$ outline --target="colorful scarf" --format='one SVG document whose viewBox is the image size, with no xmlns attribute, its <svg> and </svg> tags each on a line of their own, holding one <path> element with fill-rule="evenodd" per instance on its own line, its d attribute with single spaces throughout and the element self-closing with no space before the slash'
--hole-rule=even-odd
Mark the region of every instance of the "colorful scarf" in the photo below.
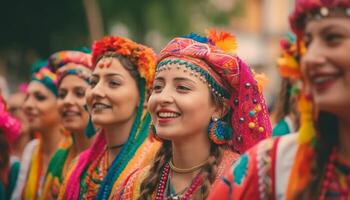
<svg viewBox="0 0 350 200">
<path fill-rule="evenodd" d="M 50 161 L 45 177 L 45 180 L 43 186 L 43 191 L 40 197 L 41 200 L 57 199 L 58 197 L 59 189 L 63 182 L 63 179 L 67 172 L 69 164 L 70 164 L 73 158 L 72 150 L 73 138 L 71 134 L 65 134 L 65 136 L 58 149 L 55 153 Z"/>
<path fill-rule="evenodd" d="M 58 93 L 56 85 L 57 81 L 57 77 L 49 68 L 45 67 L 42 67 L 37 73 L 33 74 L 32 79 L 32 81 L 37 81 L 41 83 L 47 88 L 57 97 Z"/>
<path fill-rule="evenodd" d="M 235 151 L 242 153 L 259 141 L 271 135 L 271 127 L 268 113 L 262 91 L 262 86 L 259 81 L 261 77 L 254 74 L 244 61 L 234 54 L 236 43 L 234 36 L 225 32 L 217 32 L 214 30 L 210 30 L 207 37 L 203 37 L 192 33 L 188 36 L 175 38 L 169 42 L 166 46 L 160 53 L 157 68 L 157 72 L 167 68 L 168 64 L 177 64 L 185 67 L 198 75 L 207 82 L 210 88 L 214 93 L 228 101 L 232 112 L 231 116 L 231 126 L 234 132 L 230 144 Z"/>
<path fill-rule="evenodd" d="M 44 175 L 42 169 L 42 156 L 41 152 L 42 147 L 41 140 L 38 141 L 40 142 L 36 146 L 32 155 L 32 159 L 31 160 L 27 177 L 23 190 L 22 197 L 22 199 L 29 200 L 36 200 L 39 198 L 41 190 L 43 177 Z"/>
</svg>

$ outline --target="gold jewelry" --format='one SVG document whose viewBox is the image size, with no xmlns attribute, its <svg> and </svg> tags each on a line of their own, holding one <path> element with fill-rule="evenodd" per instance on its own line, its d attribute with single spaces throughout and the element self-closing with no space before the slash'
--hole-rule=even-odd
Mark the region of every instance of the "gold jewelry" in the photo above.
<svg viewBox="0 0 350 200">
<path fill-rule="evenodd" d="M 172 160 L 169 161 L 169 165 L 172 171 L 174 171 L 174 172 L 182 174 L 189 173 L 193 172 L 203 167 L 208 161 L 208 159 L 203 162 L 197 165 L 190 168 L 184 169 L 179 168 L 175 167 Z"/>
</svg>

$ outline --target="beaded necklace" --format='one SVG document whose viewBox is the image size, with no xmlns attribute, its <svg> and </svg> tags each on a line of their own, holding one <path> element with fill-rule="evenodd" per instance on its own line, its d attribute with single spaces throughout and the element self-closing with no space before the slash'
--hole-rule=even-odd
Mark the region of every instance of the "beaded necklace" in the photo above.
<svg viewBox="0 0 350 200">
<path fill-rule="evenodd" d="M 325 176 L 323 181 L 320 195 L 319 200 L 323 200 L 327 199 L 327 194 L 332 194 L 332 196 L 337 196 L 337 198 L 342 199 L 346 199 L 350 197 L 350 167 L 349 165 L 345 163 L 341 163 L 338 158 L 337 160 L 336 150 L 334 149 L 329 157 L 328 162 L 326 168 Z M 338 173 L 335 172 L 340 172 Z"/>
<path fill-rule="evenodd" d="M 169 177 L 170 173 L 171 172 L 169 162 L 164 168 L 162 172 L 162 173 L 158 186 L 156 190 L 156 200 L 163 200 L 165 196 L 166 190 L 170 187 L 169 183 L 170 183 Z M 170 199 L 184 200 L 188 200 L 194 193 L 199 187 L 202 183 L 202 178 L 201 174 L 198 174 L 193 180 L 188 188 L 184 193 L 183 195 L 176 196 L 172 197 L 170 194 Z M 169 199 L 169 197 L 167 197 L 164 199 Z"/>
</svg>

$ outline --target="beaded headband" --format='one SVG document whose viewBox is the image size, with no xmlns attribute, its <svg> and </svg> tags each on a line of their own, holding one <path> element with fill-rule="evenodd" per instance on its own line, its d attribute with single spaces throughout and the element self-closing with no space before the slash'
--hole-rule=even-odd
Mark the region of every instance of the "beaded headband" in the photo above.
<svg viewBox="0 0 350 200">
<path fill-rule="evenodd" d="M 57 77 L 56 74 L 55 74 L 46 67 L 43 67 L 36 73 L 32 75 L 32 81 L 37 81 L 41 83 L 47 88 L 57 97 L 58 93 L 56 85 L 57 81 Z"/>
<path fill-rule="evenodd" d="M 310 19 L 314 19 L 318 20 L 326 17 L 337 16 L 346 16 L 350 17 L 350 0 L 295 0 L 295 8 L 289 17 L 291 26 L 294 32 L 298 35 L 302 34 L 303 30 L 305 27 L 306 21 Z"/>
<path fill-rule="evenodd" d="M 76 75 L 85 80 L 87 82 L 91 74 L 92 63 L 91 62 L 91 55 L 89 54 L 78 51 L 61 51 L 56 53 L 55 53 L 49 57 L 48 62 L 48 66 L 52 71 L 56 72 L 57 78 L 57 84 L 60 84 L 61 81 L 65 76 L 70 75 Z M 72 65 L 67 65 L 69 64 L 74 64 Z"/>
<path fill-rule="evenodd" d="M 213 93 L 227 100 L 232 111 L 231 120 L 231 126 L 234 130 L 234 134 L 229 144 L 237 151 L 241 153 L 243 152 L 259 141 L 271 135 L 271 127 L 268 113 L 262 93 L 261 89 L 250 68 L 237 56 L 234 53 L 236 46 L 236 40 L 231 34 L 224 32 L 218 32 L 214 30 L 210 30 L 207 37 L 203 37 L 196 34 L 191 34 L 188 36 L 171 40 L 160 53 L 156 70 L 158 73 L 169 68 L 171 64 L 176 64 L 179 69 L 187 70 L 195 76 L 206 83 Z"/>
<path fill-rule="evenodd" d="M 152 86 L 154 77 L 156 60 L 156 55 L 154 51 L 150 48 L 123 37 L 106 36 L 103 39 L 95 41 L 92 47 L 92 58 L 93 68 L 95 68 L 98 61 L 105 55 L 109 53 L 114 53 L 118 55 L 124 56 L 130 60 L 134 64 L 138 71 L 141 77 L 145 79 L 146 83 L 146 86 L 149 90 Z"/>
<path fill-rule="evenodd" d="M 10 115 L 10 113 L 6 111 L 6 106 L 4 101 L 2 97 L 0 95 L 0 127 L 1 131 L 5 134 L 5 136 L 9 143 L 11 143 L 13 142 L 19 137 L 21 128 L 21 124 L 20 124 L 19 120 L 18 120 Z"/>
</svg>

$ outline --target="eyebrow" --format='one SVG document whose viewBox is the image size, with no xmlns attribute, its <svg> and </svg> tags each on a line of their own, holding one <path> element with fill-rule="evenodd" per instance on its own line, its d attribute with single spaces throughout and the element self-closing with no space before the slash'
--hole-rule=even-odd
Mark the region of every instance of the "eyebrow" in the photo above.
<svg viewBox="0 0 350 200">
<path fill-rule="evenodd" d="M 182 77 L 175 77 L 174 80 L 178 82 L 183 81 L 189 81 L 195 84 L 196 84 L 196 82 L 188 78 Z M 164 81 L 165 81 L 164 77 L 156 77 L 155 80 Z"/>
<path fill-rule="evenodd" d="M 106 77 L 117 76 L 123 77 L 121 74 L 117 73 L 108 73 L 103 75 Z M 91 76 L 99 77 L 99 75 L 97 74 L 92 74 Z"/>
</svg>

